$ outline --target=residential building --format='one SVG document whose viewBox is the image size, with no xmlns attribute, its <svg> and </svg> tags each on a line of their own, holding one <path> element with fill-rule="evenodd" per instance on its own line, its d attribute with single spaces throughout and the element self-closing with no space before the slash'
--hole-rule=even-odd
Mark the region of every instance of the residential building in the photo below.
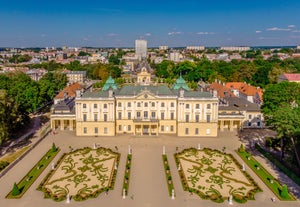
<svg viewBox="0 0 300 207">
<path fill-rule="evenodd" d="M 73 83 L 77 82 L 82 83 L 86 80 L 86 71 L 69 71 L 65 73 L 67 74 L 66 75 L 69 83 Z"/>
<path fill-rule="evenodd" d="M 147 42 L 146 40 L 138 39 L 136 40 L 135 41 L 135 55 L 137 59 L 141 60 L 147 58 Z"/>
<path fill-rule="evenodd" d="M 226 47 L 221 47 L 220 50 L 231 51 L 237 51 L 241 52 L 242 51 L 246 51 L 250 50 L 250 47 L 242 46 L 224 46 Z"/>
<path fill-rule="evenodd" d="M 159 50 L 168 50 L 168 46 L 159 46 Z"/>
<path fill-rule="evenodd" d="M 187 45 L 186 50 L 191 50 L 198 51 L 205 50 L 205 47 L 203 46 L 188 46 Z"/>
<path fill-rule="evenodd" d="M 278 82 L 286 81 L 291 82 L 296 82 L 300 83 L 300 73 L 284 73 L 286 74 L 281 74 L 278 79 Z"/>
</svg>

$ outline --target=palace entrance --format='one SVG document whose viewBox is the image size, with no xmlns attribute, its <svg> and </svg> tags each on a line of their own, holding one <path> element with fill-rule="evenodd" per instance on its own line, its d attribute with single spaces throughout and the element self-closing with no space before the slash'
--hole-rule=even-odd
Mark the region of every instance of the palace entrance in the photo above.
<svg viewBox="0 0 300 207">
<path fill-rule="evenodd" d="M 134 135 L 147 135 L 151 136 L 152 135 L 158 135 L 158 123 L 135 123 L 134 126 Z"/>
</svg>

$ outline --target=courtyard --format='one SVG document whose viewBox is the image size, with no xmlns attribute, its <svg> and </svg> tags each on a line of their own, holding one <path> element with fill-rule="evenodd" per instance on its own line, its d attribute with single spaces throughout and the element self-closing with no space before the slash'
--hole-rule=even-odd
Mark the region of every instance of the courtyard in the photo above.
<svg viewBox="0 0 300 207">
<path fill-rule="evenodd" d="M 15 207 L 30 206 L 34 205 L 47 207 L 58 206 L 126 206 L 130 207 L 135 206 L 155 207 L 174 206 L 182 207 L 187 206 L 229 206 L 227 200 L 220 204 L 207 200 L 201 199 L 198 195 L 189 193 L 183 189 L 174 156 L 175 153 L 191 147 L 197 148 L 198 144 L 201 143 L 201 148 L 224 149 L 226 153 L 231 153 L 240 164 L 244 162 L 233 152 L 240 146 L 240 142 L 236 135 L 236 132 L 221 132 L 217 138 L 183 138 L 171 136 L 135 136 L 125 135 L 113 137 L 105 137 L 101 138 L 93 137 L 75 137 L 74 132 L 66 131 L 58 131 L 58 133 L 49 135 L 21 161 L 8 172 L 5 176 L 0 179 L 0 195 L 1 205 L 8 207 Z M 53 142 L 61 149 L 60 153 L 55 157 L 53 162 L 57 163 L 64 153 L 70 153 L 70 145 L 74 150 L 86 147 L 93 148 L 95 143 L 101 147 L 113 149 L 117 146 L 118 152 L 121 155 L 115 182 L 114 189 L 109 191 L 107 195 L 101 192 L 98 197 L 80 202 L 71 199 L 70 205 L 64 201 L 60 202 L 56 202 L 51 199 L 44 199 L 44 193 L 36 189 L 51 170 L 51 165 L 43 172 L 24 195 L 21 199 L 5 199 L 5 195 L 10 191 L 14 182 L 18 182 L 32 167 L 49 148 Z M 272 201 L 274 195 L 256 175 L 256 174 L 246 167 L 245 171 L 256 181 L 258 185 L 264 191 L 255 194 L 255 200 L 249 200 L 242 206 L 261 206 L 265 205 L 276 206 L 300 206 L 299 200 L 290 202 Z M 131 175 L 128 195 L 124 200 L 122 197 L 122 189 L 126 159 L 128 152 L 128 145 L 131 145 L 133 159 L 131 169 Z M 164 145 L 168 158 L 176 195 L 175 199 L 169 198 L 168 189 L 161 158 Z M 284 181 L 299 199 L 300 192 L 299 187 L 292 184 L 290 180 L 280 173 L 268 162 L 258 155 L 257 158 L 263 165 L 269 169 L 272 174 L 280 180 Z M 233 201 L 233 206 L 241 205 Z"/>
</svg>

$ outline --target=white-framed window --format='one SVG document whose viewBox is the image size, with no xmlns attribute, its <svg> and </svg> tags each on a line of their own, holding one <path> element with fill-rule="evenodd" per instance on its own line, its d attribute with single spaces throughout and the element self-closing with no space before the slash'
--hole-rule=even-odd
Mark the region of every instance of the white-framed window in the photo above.
<svg viewBox="0 0 300 207">
<path fill-rule="evenodd" d="M 87 127 L 84 127 L 83 129 L 83 133 L 86 134 L 87 134 Z"/>
<path fill-rule="evenodd" d="M 104 104 L 103 108 L 106 109 L 107 109 L 107 104 Z"/>
<path fill-rule="evenodd" d="M 107 114 L 104 114 L 104 120 L 106 123 L 107 119 Z"/>
<path fill-rule="evenodd" d="M 211 120 L 211 116 L 209 115 L 207 115 L 207 122 L 209 123 Z"/>
<path fill-rule="evenodd" d="M 189 133 L 189 128 L 185 128 L 185 134 L 188 135 Z"/>
<path fill-rule="evenodd" d="M 94 114 L 94 120 L 95 122 L 98 121 L 98 114 Z"/>
<path fill-rule="evenodd" d="M 98 107 L 98 105 L 96 104 L 94 104 L 94 109 L 97 109 Z"/>
<path fill-rule="evenodd" d="M 171 120 L 174 120 L 174 112 L 171 112 L 170 117 L 171 115 Z"/>
<path fill-rule="evenodd" d="M 131 112 L 128 112 L 127 116 L 128 114 L 128 119 L 131 119 Z"/>
<path fill-rule="evenodd" d="M 131 102 L 128 102 L 127 105 L 127 107 L 131 107 Z"/>
<path fill-rule="evenodd" d="M 95 127 L 94 129 L 94 133 L 97 134 L 98 134 L 98 127 Z"/>
<path fill-rule="evenodd" d="M 186 109 L 189 109 L 190 107 L 189 103 L 188 105 L 187 103 L 185 106 Z"/>
<path fill-rule="evenodd" d="M 120 131 L 122 131 L 122 125 L 118 125 L 119 132 Z"/>
<path fill-rule="evenodd" d="M 164 125 L 161 125 L 161 131 L 164 132 Z"/>
<path fill-rule="evenodd" d="M 165 115 L 163 111 L 161 114 L 161 120 L 164 120 L 165 119 Z"/>
<path fill-rule="evenodd" d="M 83 106 L 84 109 L 88 106 L 84 103 Z"/>
<path fill-rule="evenodd" d="M 122 103 L 120 102 L 118 102 L 118 107 L 122 107 Z"/>
<path fill-rule="evenodd" d="M 86 122 L 87 120 L 87 114 L 83 114 L 83 121 Z"/>
<path fill-rule="evenodd" d="M 195 117 L 195 121 L 198 122 L 199 122 L 200 119 L 198 118 L 200 117 L 199 114 L 196 114 Z"/>
<path fill-rule="evenodd" d="M 189 122 L 189 116 L 188 113 L 185 117 L 185 122 Z"/>
<path fill-rule="evenodd" d="M 207 104 L 207 109 L 211 109 L 211 104 Z"/>
<path fill-rule="evenodd" d="M 161 102 L 161 107 L 165 107 L 165 103 L 163 102 Z"/>
<path fill-rule="evenodd" d="M 174 102 L 171 102 L 171 107 L 174 107 Z"/>
<path fill-rule="evenodd" d="M 128 131 L 131 131 L 131 125 L 128 125 Z"/>
<path fill-rule="evenodd" d="M 198 135 L 199 133 L 199 128 L 195 128 L 195 134 Z"/>
<path fill-rule="evenodd" d="M 151 105 L 153 107 L 155 107 L 155 102 L 152 102 Z"/>
<path fill-rule="evenodd" d="M 107 134 L 108 132 L 108 128 L 106 127 L 104 127 L 104 134 Z"/>
<path fill-rule="evenodd" d="M 174 130 L 174 126 L 172 124 L 170 127 L 170 131 L 173 132 Z"/>
<path fill-rule="evenodd" d="M 200 109 L 200 104 L 196 104 L 195 108 L 198 109 Z"/>
</svg>

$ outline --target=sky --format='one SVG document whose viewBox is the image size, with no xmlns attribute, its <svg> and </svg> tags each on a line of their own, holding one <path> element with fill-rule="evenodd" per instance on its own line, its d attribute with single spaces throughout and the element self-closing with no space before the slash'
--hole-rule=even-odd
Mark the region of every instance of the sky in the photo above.
<svg viewBox="0 0 300 207">
<path fill-rule="evenodd" d="M 134 47 L 134 39 L 146 39 L 149 47 L 157 47 L 161 45 L 166 45 L 170 47 L 201 46 L 211 47 L 230 46 L 291 46 L 300 45 L 300 0 L 188 0 L 104 0 L 13 0 L 0 0 L 0 47 L 59 47 L 63 46 L 76 47 Z"/>
</svg>

